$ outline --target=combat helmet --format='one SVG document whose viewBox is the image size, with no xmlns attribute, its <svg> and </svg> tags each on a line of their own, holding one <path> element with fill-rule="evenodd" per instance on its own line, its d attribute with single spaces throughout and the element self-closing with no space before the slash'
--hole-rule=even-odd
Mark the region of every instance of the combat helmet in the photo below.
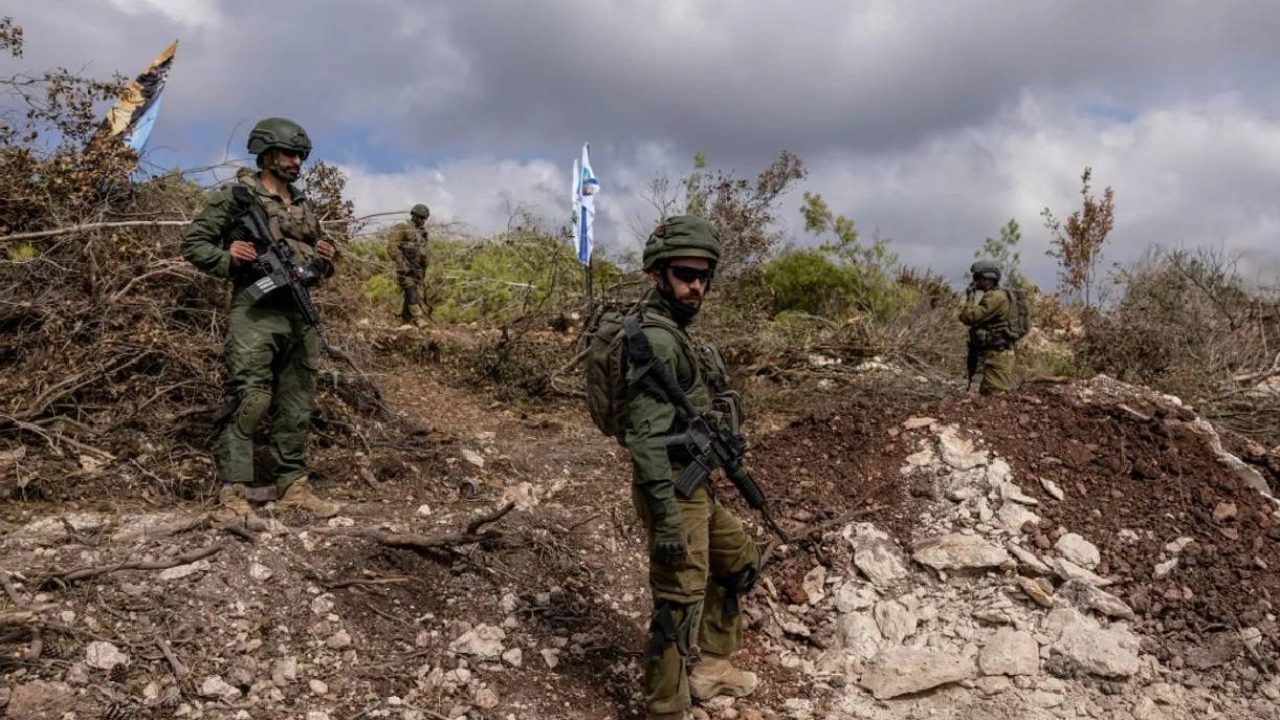
<svg viewBox="0 0 1280 720">
<path fill-rule="evenodd" d="M 425 219 L 430 216 L 430 209 L 424 204 L 419 203 L 413 206 L 410 211 L 410 215 L 413 217 L 419 217 Z"/>
<path fill-rule="evenodd" d="M 981 259 L 971 265 L 970 272 L 973 277 L 988 277 L 998 283 L 1001 278 L 1001 272 L 1000 265 L 994 261 L 987 259 Z"/>
<path fill-rule="evenodd" d="M 643 251 L 643 269 L 647 272 L 661 262 L 676 258 L 704 258 L 710 261 L 712 268 L 719 262 L 722 248 L 719 233 L 709 221 L 695 215 L 684 215 L 665 218 L 654 230 L 648 238 Z"/>
<path fill-rule="evenodd" d="M 261 120 L 255 125 L 248 138 L 247 149 L 252 155 L 260 155 L 270 149 L 278 148 L 298 153 L 305 161 L 312 149 L 312 144 L 305 130 L 297 123 L 286 118 L 272 117 Z"/>
</svg>

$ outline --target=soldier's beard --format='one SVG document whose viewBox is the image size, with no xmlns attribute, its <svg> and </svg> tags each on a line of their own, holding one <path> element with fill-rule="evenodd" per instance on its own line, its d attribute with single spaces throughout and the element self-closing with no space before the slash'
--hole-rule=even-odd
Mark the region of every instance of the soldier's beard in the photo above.
<svg viewBox="0 0 1280 720">
<path fill-rule="evenodd" d="M 695 304 L 691 306 L 676 297 L 673 288 L 664 280 L 658 284 L 658 292 L 664 299 L 673 319 L 681 326 L 687 325 L 694 319 L 700 308 L 702 298 L 698 296 L 690 296 Z"/>
</svg>

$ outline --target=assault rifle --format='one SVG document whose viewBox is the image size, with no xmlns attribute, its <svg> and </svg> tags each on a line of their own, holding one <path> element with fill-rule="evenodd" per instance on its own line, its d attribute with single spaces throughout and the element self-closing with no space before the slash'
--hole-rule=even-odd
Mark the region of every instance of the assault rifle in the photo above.
<svg viewBox="0 0 1280 720">
<path fill-rule="evenodd" d="M 285 288 L 303 315 L 304 322 L 315 328 L 321 345 L 328 352 L 335 353 L 324 336 L 322 322 L 307 288 L 315 285 L 330 272 L 331 265 L 321 257 L 309 265 L 301 265 L 292 249 L 285 242 L 274 237 L 264 210 L 249 188 L 236 184 L 232 189 L 233 198 L 241 212 L 237 219 L 237 227 L 231 236 L 253 243 L 257 256 L 253 264 L 262 276 L 245 290 L 254 303 Z"/>
<path fill-rule="evenodd" d="M 694 408 L 667 366 L 660 362 L 653 362 L 652 348 L 644 335 L 637 314 L 628 314 L 623 322 L 629 361 L 650 366 L 642 381 L 648 382 L 673 404 L 686 422 L 685 432 L 665 438 L 668 447 L 679 446 L 687 448 L 692 460 L 675 483 L 676 491 L 683 497 L 689 497 L 718 468 L 722 469 L 750 507 L 758 512 L 768 528 L 785 544 L 789 539 L 773 518 L 768 500 L 759 486 L 744 466 L 745 442 L 744 436 L 712 422 Z"/>
</svg>

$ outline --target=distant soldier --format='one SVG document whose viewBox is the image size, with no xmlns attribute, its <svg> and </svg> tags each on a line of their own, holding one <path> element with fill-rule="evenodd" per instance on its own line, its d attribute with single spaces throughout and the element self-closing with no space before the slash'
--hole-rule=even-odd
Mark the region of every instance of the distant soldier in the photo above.
<svg viewBox="0 0 1280 720">
<path fill-rule="evenodd" d="M 410 212 L 410 221 L 397 224 L 392 228 L 388 241 L 388 253 L 396 265 L 397 281 L 403 293 L 401 319 L 406 323 L 420 321 L 422 314 L 422 285 L 428 262 L 428 247 L 429 235 L 424 224 L 430 215 L 429 208 L 423 204 L 415 204 Z"/>
<path fill-rule="evenodd" d="M 336 248 L 325 236 L 312 204 L 294 185 L 311 150 L 311 141 L 301 126 L 282 117 L 261 120 L 249 134 L 248 151 L 256 156 L 257 172 L 242 170 L 234 182 L 211 191 L 205 208 L 188 229 L 180 246 L 181 255 L 204 273 L 232 281 L 232 293 L 225 344 L 227 410 L 213 451 L 221 484 L 218 521 L 257 523 L 244 488 L 254 480 L 253 435 L 262 423 L 269 420 L 275 482 L 282 506 L 298 506 L 322 518 L 337 514 L 338 505 L 318 498 L 309 487 L 305 462 L 306 442 L 312 419 L 319 355 L 319 338 L 316 329 L 308 325 L 289 292 L 277 289 L 254 302 L 249 290 L 264 276 L 254 263 L 258 253 L 253 242 L 236 234 L 237 221 L 249 210 L 238 203 L 232 189 L 236 184 L 246 186 L 265 214 L 270 232 L 288 246 L 296 260 L 321 279 L 332 275 Z"/>
<path fill-rule="evenodd" d="M 999 286 L 1001 272 L 999 264 L 989 260 L 979 260 L 971 266 L 972 281 L 966 291 L 965 303 L 960 314 L 960 321 L 969 327 L 968 374 L 970 386 L 975 375 L 981 371 L 980 392 L 985 395 L 1005 393 L 1012 389 L 1015 358 L 1014 347 L 1020 334 L 1014 332 L 1010 325 L 1013 308 L 1013 297 L 1009 291 Z"/>
</svg>

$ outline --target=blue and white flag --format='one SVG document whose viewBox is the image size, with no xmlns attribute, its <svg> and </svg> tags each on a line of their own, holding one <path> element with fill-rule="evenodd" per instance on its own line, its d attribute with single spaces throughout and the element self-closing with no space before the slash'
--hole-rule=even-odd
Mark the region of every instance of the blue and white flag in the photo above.
<svg viewBox="0 0 1280 720">
<path fill-rule="evenodd" d="M 122 96 L 109 110 L 103 128 L 109 137 L 119 137 L 140 156 L 144 150 L 159 113 L 162 94 L 179 44 L 175 41 L 154 59 L 149 66 L 126 87 Z"/>
<path fill-rule="evenodd" d="M 574 224 L 573 235 L 580 263 L 585 265 L 589 263 L 594 245 L 593 225 L 595 212 L 594 205 L 594 198 L 600 187 L 592 169 L 589 156 L 589 142 L 583 145 L 581 161 L 574 161 L 573 214 Z"/>
</svg>

